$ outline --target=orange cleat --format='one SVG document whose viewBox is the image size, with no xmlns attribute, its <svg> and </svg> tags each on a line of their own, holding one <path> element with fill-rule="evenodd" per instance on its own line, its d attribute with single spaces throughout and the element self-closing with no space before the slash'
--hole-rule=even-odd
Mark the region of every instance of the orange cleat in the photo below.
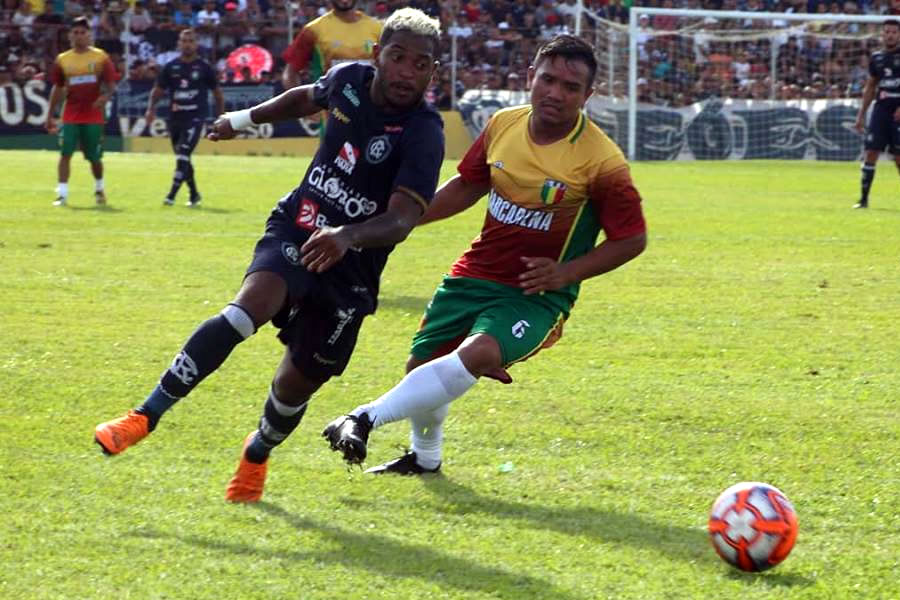
<svg viewBox="0 0 900 600">
<path fill-rule="evenodd" d="M 95 429 L 95 439 L 105 454 L 112 455 L 119 454 L 132 445 L 136 444 L 149 434 L 148 419 L 146 415 L 130 410 L 127 415 L 99 425 Z"/>
<path fill-rule="evenodd" d="M 256 431 L 252 431 L 245 439 L 240 461 L 236 472 L 226 487 L 225 499 L 230 502 L 240 502 L 251 503 L 258 502 L 262 497 L 267 471 L 267 461 L 261 464 L 254 463 L 247 460 L 245 456 L 246 449 L 256 435 Z"/>
</svg>

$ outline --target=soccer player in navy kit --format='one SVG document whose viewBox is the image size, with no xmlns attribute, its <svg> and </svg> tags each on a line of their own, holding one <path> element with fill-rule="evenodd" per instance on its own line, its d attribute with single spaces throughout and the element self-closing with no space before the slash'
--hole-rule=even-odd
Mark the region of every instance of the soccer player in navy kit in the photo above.
<svg viewBox="0 0 900 600">
<path fill-rule="evenodd" d="M 198 56 L 196 34 L 192 29 L 185 29 L 179 34 L 178 45 L 180 56 L 165 65 L 159 75 L 151 92 L 145 118 L 149 127 L 155 117 L 155 106 L 159 99 L 168 92 L 170 101 L 168 127 L 172 146 L 176 156 L 176 167 L 171 188 L 163 201 L 164 205 L 173 205 L 175 197 L 183 182 L 187 183 L 190 190 L 189 206 L 198 206 L 202 198 L 196 186 L 191 156 L 201 136 L 204 124 L 209 115 L 208 92 L 213 91 L 216 104 L 215 117 L 224 112 L 224 95 L 218 83 L 214 69 Z"/>
<path fill-rule="evenodd" d="M 311 395 L 329 378 L 340 375 L 348 364 L 363 317 L 375 311 L 381 271 L 393 246 L 403 240 L 417 223 L 435 193 L 444 152 L 442 122 L 438 113 L 424 103 L 423 94 L 438 64 L 439 22 L 414 9 L 400 9 L 389 18 L 374 53 L 374 66 L 357 63 L 339 64 L 313 85 L 298 86 L 253 108 L 219 117 L 208 135 L 213 140 L 229 139 L 247 125 L 296 118 L 327 109 L 331 124 L 299 187 L 280 200 L 271 214 L 237 296 L 221 313 L 203 323 L 192 335 L 142 406 L 123 417 L 96 426 L 95 439 L 107 454 L 117 454 L 144 438 L 155 426 L 163 413 L 223 363 L 233 348 L 270 320 L 280 329 L 279 339 L 288 346 L 274 377 L 258 427 L 247 436 L 237 471 L 225 490 L 227 501 L 254 502 L 262 497 L 269 453 L 298 426 Z"/>
<path fill-rule="evenodd" d="M 869 106 L 874 99 L 875 103 L 865 134 L 865 147 L 864 162 L 862 166 L 861 193 L 859 201 L 853 208 L 868 208 L 868 198 L 879 156 L 886 148 L 893 154 L 898 170 L 900 170 L 900 20 L 890 19 L 884 22 L 882 32 L 884 49 L 876 52 L 871 56 L 869 66 L 869 76 L 864 87 L 862 99 L 856 122 L 856 129 L 862 133 L 865 127 L 865 116 Z"/>
</svg>

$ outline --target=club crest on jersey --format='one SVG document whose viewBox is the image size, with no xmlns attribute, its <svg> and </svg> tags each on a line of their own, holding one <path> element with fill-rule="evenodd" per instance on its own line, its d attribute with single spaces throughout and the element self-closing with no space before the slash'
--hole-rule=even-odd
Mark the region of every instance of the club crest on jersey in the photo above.
<svg viewBox="0 0 900 600">
<path fill-rule="evenodd" d="M 382 135 L 371 138 L 366 149 L 366 159 L 371 164 L 377 164 L 383 161 L 390 153 L 392 148 L 389 140 L 386 135 Z"/>
<path fill-rule="evenodd" d="M 565 194 L 567 187 L 565 183 L 556 180 L 546 179 L 540 193 L 542 202 L 545 205 L 553 205 L 561 202 Z"/>
<path fill-rule="evenodd" d="M 357 162 L 360 151 L 349 142 L 345 142 L 334 162 L 337 167 L 348 175 L 352 174 Z"/>
<path fill-rule="evenodd" d="M 298 248 L 295 244 L 287 242 L 283 242 L 281 248 L 282 253 L 285 259 L 291 264 L 295 266 L 300 265 L 300 252 Z"/>
<path fill-rule="evenodd" d="M 342 93 L 351 103 L 355 107 L 360 107 L 360 101 L 357 95 L 356 91 L 351 84 L 347 83 L 343 88 Z"/>
</svg>

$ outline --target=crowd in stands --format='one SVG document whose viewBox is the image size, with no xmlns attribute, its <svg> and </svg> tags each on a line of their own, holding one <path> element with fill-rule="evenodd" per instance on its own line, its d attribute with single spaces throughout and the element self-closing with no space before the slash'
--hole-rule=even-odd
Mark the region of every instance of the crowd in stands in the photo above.
<svg viewBox="0 0 900 600">
<path fill-rule="evenodd" d="M 0 0 L 0 84 L 43 77 L 57 53 L 69 47 L 64 25 L 77 15 L 89 17 L 96 45 L 108 51 L 121 75 L 131 80 L 153 80 L 163 64 L 178 54 L 175 49 L 178 30 L 190 26 L 198 31 L 202 54 L 216 65 L 222 83 L 277 83 L 284 64 L 280 55 L 296 32 L 306 23 L 329 10 L 328 0 L 303 0 L 289 4 L 289 0 Z M 771 39 L 714 39 L 698 45 L 697 37 L 678 34 L 681 29 L 698 25 L 683 17 L 643 15 L 640 22 L 638 100 L 676 107 L 711 97 L 754 98 L 790 98 L 858 97 L 865 79 L 869 55 L 881 43 L 877 27 L 857 24 L 820 25 L 817 30 L 779 38 L 775 81 L 771 77 Z M 469 89 L 523 89 L 528 65 L 541 41 L 562 31 L 575 31 L 576 0 L 359 0 L 357 8 L 382 19 L 401 6 L 414 6 L 441 20 L 444 34 L 440 73 L 428 95 L 440 108 L 451 108 L 451 34 L 457 37 L 456 96 Z M 642 6 L 715 10 L 892 15 L 900 13 L 900 0 L 583 0 L 588 10 L 581 27 L 582 35 L 598 45 L 598 54 L 603 54 L 611 35 L 615 41 L 615 72 L 609 73 L 603 56 L 597 82 L 599 94 L 624 98 L 627 49 L 625 30 L 632 1 Z M 267 48 L 273 59 L 272 68 L 257 74 L 232 69 L 225 58 L 236 48 L 249 43 Z M 759 23 L 710 19 L 696 20 L 706 28 L 754 28 Z"/>
</svg>

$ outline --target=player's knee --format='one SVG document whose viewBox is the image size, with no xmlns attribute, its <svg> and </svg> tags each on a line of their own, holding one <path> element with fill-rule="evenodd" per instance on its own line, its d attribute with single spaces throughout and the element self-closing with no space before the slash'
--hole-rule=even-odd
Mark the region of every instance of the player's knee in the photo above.
<svg viewBox="0 0 900 600">
<path fill-rule="evenodd" d="M 273 272 L 260 271 L 249 274 L 245 280 L 233 303 L 239 306 L 249 314 L 257 328 L 271 320 L 283 306 L 287 297 L 287 284 L 281 276 Z"/>
<path fill-rule="evenodd" d="M 468 371 L 475 377 L 480 377 L 486 373 L 502 367 L 503 363 L 502 353 L 498 341 L 491 336 L 484 334 L 477 334 L 466 339 L 457 351 L 461 361 Z"/>
<path fill-rule="evenodd" d="M 324 382 L 311 380 L 303 375 L 291 361 L 285 361 L 279 367 L 273 380 L 272 387 L 277 397 L 286 404 L 292 406 L 298 406 L 308 401 L 311 396 L 322 386 Z"/>
<path fill-rule="evenodd" d="M 238 304 L 233 303 L 226 306 L 220 313 L 222 316 L 243 339 L 247 339 L 256 332 L 256 327 L 250 313 Z"/>
</svg>

